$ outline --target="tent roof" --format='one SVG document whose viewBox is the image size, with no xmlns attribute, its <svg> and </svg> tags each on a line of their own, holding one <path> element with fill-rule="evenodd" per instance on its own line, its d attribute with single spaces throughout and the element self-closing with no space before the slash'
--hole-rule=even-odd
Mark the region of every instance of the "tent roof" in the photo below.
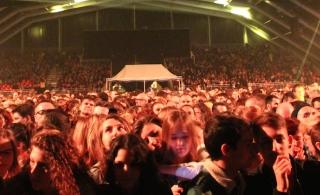
<svg viewBox="0 0 320 195">
<path fill-rule="evenodd" d="M 161 64 L 141 64 L 139 65 L 125 65 L 125 66 L 118 74 L 111 78 L 108 78 L 109 81 L 141 81 L 160 80 L 171 80 L 180 79 L 181 77 L 182 76 L 177 76 L 173 74 L 168 70 Z"/>
</svg>

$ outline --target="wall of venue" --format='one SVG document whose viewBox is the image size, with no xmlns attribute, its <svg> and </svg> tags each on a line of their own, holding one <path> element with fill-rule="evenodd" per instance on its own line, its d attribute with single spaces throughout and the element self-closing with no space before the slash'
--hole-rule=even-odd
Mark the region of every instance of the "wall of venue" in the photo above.
<svg viewBox="0 0 320 195">
<path fill-rule="evenodd" d="M 112 8 L 84 14 L 76 15 L 55 19 L 33 24 L 22 31 L 0 46 L 0 48 L 32 50 L 33 49 L 51 49 L 56 50 L 59 46 L 59 24 L 60 26 L 60 42 L 61 50 L 82 50 L 82 31 L 89 30 L 139 30 L 176 29 L 190 29 L 190 44 L 193 46 L 234 46 L 243 45 L 243 41 L 244 27 L 234 20 L 203 15 L 199 15 L 177 12 L 172 13 L 164 11 L 158 11 L 136 10 L 134 24 L 133 9 L 124 9 Z M 248 35 L 249 43 L 256 43 L 263 41 L 248 30 Z"/>
</svg>

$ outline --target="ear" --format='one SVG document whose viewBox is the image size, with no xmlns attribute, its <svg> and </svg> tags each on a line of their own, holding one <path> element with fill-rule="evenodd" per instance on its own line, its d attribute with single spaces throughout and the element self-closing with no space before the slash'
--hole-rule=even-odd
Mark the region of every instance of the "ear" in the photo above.
<svg viewBox="0 0 320 195">
<path fill-rule="evenodd" d="M 32 119 L 30 115 L 28 115 L 27 118 L 27 122 L 32 122 Z"/>
<path fill-rule="evenodd" d="M 266 110 L 270 111 L 271 110 L 272 110 L 271 104 L 266 104 Z"/>
<path fill-rule="evenodd" d="M 230 146 L 227 144 L 222 144 L 220 149 L 223 156 L 228 156 L 230 151 Z"/>
<path fill-rule="evenodd" d="M 318 140 L 315 144 L 316 149 L 319 151 L 320 151 L 320 142 Z"/>
</svg>

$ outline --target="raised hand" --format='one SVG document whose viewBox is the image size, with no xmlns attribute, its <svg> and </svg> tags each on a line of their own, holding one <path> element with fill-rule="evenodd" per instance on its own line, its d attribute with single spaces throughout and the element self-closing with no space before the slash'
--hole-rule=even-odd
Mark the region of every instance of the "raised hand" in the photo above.
<svg viewBox="0 0 320 195">
<path fill-rule="evenodd" d="M 288 192 L 289 190 L 289 177 L 291 174 L 291 170 L 292 168 L 291 163 L 289 157 L 284 156 L 282 155 L 278 155 L 273 165 L 273 169 L 275 174 L 277 185 L 276 187 L 279 192 Z"/>
</svg>

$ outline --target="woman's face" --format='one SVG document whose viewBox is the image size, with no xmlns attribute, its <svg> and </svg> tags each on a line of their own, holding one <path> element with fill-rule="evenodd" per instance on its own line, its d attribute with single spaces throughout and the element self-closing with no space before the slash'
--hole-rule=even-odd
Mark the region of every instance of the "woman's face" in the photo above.
<svg viewBox="0 0 320 195">
<path fill-rule="evenodd" d="M 194 107 L 195 119 L 200 122 L 202 122 L 202 113 L 199 107 Z"/>
<path fill-rule="evenodd" d="M 191 148 L 191 138 L 187 130 L 186 131 L 184 127 L 183 129 L 179 129 L 171 133 L 168 144 L 174 153 L 176 157 L 176 158 L 181 159 L 185 158 L 190 152 Z"/>
<path fill-rule="evenodd" d="M 119 183 L 120 187 L 126 191 L 127 192 L 133 191 L 138 184 L 138 183 L 141 173 L 141 169 L 139 166 L 130 164 L 131 160 L 130 158 L 132 157 L 127 149 L 119 149 L 119 150 L 115 159 L 114 160 L 114 166 L 115 180 Z"/>
<path fill-rule="evenodd" d="M 21 123 L 25 125 L 27 125 L 28 121 L 28 118 L 26 117 L 22 117 L 18 112 L 14 112 L 13 115 L 13 123 Z"/>
<path fill-rule="evenodd" d="M 147 141 L 148 146 L 151 150 L 155 150 L 156 149 L 161 148 L 162 144 L 162 128 L 159 126 L 153 123 L 148 123 L 143 126 L 141 134 L 141 138 Z"/>
<path fill-rule="evenodd" d="M 32 185 L 32 186 L 35 190 L 44 191 L 51 189 L 51 183 L 49 169 L 46 163 L 45 162 L 45 158 L 44 151 L 39 148 L 40 147 L 33 146 L 31 147 L 30 160 L 30 178 Z"/>
<path fill-rule="evenodd" d="M 12 145 L 9 139 L 4 139 L 0 138 L 0 178 L 5 178 L 6 174 L 7 174 L 9 169 L 12 167 L 14 160 L 14 154 Z"/>
<path fill-rule="evenodd" d="M 106 151 L 109 151 L 110 149 L 110 145 L 112 140 L 119 136 L 127 133 L 126 129 L 125 129 L 123 124 L 119 121 L 115 119 L 111 118 L 104 121 L 102 125 L 102 141 Z"/>
</svg>

